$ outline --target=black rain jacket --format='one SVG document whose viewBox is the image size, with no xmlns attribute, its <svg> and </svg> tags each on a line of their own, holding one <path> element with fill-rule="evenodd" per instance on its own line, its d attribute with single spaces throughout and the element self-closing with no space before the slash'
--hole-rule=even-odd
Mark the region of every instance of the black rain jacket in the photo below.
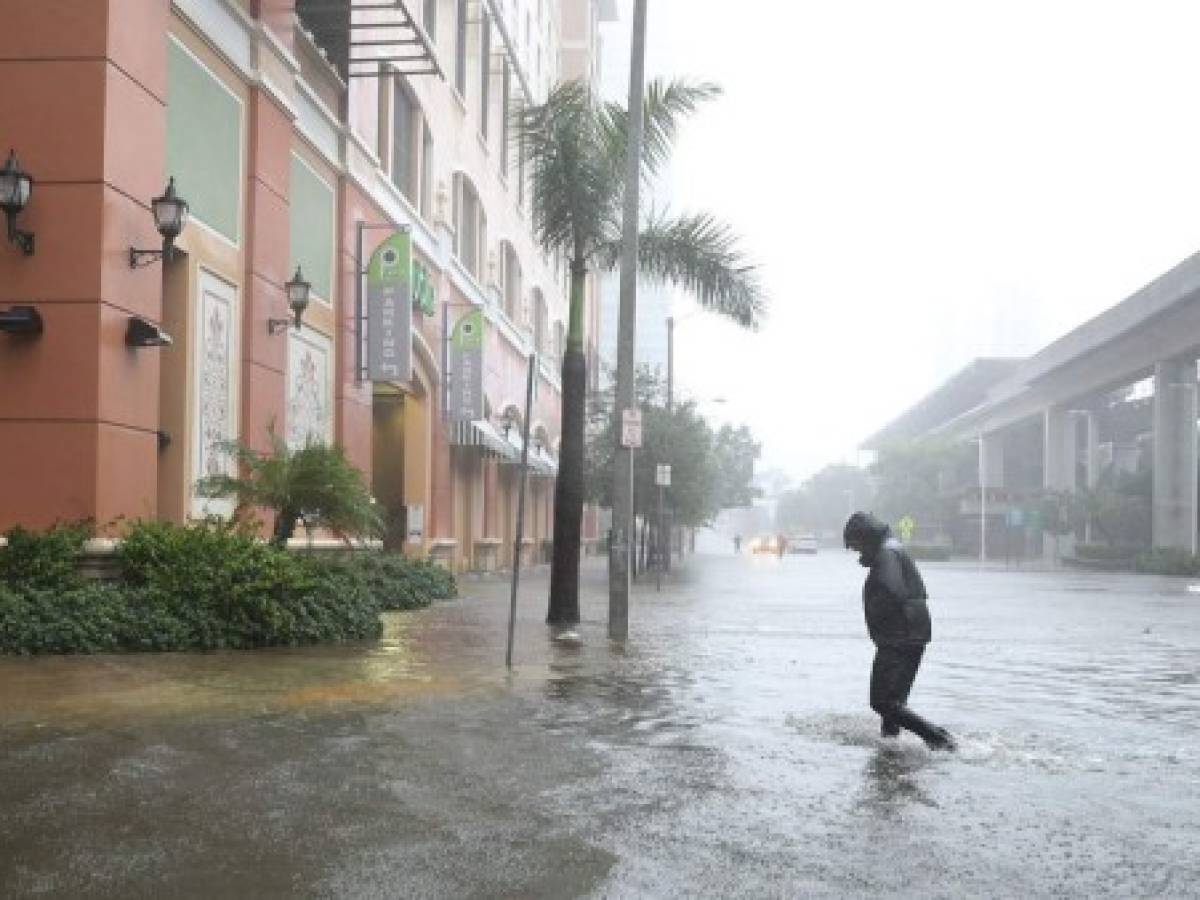
<svg viewBox="0 0 1200 900">
<path fill-rule="evenodd" d="M 901 543 L 891 536 L 887 526 L 883 526 L 873 553 L 864 551 L 862 561 L 870 569 L 863 588 L 864 611 L 869 635 L 876 646 L 922 646 L 931 641 L 931 620 L 926 602 L 927 593 L 917 567 Z"/>
</svg>

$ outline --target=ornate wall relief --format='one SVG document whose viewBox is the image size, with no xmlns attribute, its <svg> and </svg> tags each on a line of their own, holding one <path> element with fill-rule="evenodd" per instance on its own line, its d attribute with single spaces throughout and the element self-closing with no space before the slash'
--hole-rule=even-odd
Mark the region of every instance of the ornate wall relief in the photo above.
<svg viewBox="0 0 1200 900">
<path fill-rule="evenodd" d="M 201 270 L 194 331 L 196 338 L 192 432 L 195 436 L 192 457 L 192 484 L 204 476 L 233 471 L 231 456 L 221 446 L 238 437 L 238 384 L 236 362 L 238 355 L 237 329 L 238 317 L 236 289 L 231 285 Z M 192 495 L 192 516 L 229 515 L 234 507 L 232 500 L 200 498 Z"/>
<path fill-rule="evenodd" d="M 333 401 L 332 380 L 332 344 L 329 338 L 308 328 L 299 331 L 289 330 L 287 376 L 287 424 L 286 437 L 289 448 L 301 447 L 308 440 L 333 441 L 332 405 Z"/>
</svg>

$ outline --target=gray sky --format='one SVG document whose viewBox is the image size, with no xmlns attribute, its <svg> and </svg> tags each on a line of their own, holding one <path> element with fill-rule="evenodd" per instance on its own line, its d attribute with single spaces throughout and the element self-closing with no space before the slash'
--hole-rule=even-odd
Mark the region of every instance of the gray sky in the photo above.
<svg viewBox="0 0 1200 900">
<path fill-rule="evenodd" d="M 712 413 L 748 423 L 764 443 L 764 462 L 802 478 L 829 462 L 853 460 L 857 443 L 978 355 L 1027 355 L 1126 296 L 1200 247 L 1200 8 L 1197 2 L 1074 0 L 739 0 L 649 0 L 649 72 L 716 80 L 726 93 L 690 121 L 675 154 L 673 174 L 677 210 L 709 210 L 734 225 L 762 272 L 772 311 L 764 330 L 750 335 L 679 305 L 676 376 L 686 393 L 729 398 Z M 630 1 L 622 0 L 621 36 L 609 30 L 607 40 L 626 68 Z"/>
</svg>

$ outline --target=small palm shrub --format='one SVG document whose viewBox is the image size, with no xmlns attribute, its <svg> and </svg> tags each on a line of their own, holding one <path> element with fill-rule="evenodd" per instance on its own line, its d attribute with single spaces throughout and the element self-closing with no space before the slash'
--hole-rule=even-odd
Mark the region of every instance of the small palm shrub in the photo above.
<svg viewBox="0 0 1200 900">
<path fill-rule="evenodd" d="M 362 473 L 347 460 L 340 446 L 310 439 L 301 447 L 291 449 L 276 432 L 270 431 L 271 452 L 265 454 L 235 442 L 224 445 L 223 449 L 237 461 L 242 474 L 206 476 L 197 483 L 197 493 L 204 497 L 233 497 L 241 507 L 260 507 L 272 510 L 276 516 L 271 542 L 284 547 L 302 521 L 308 528 L 326 528 L 343 539 L 379 537 L 384 529 L 383 519 L 365 484 Z"/>
</svg>

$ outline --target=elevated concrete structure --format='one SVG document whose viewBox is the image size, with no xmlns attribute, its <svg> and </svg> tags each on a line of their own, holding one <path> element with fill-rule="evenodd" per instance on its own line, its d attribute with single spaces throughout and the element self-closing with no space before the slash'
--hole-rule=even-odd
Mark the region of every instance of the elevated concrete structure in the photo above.
<svg viewBox="0 0 1200 900">
<path fill-rule="evenodd" d="M 955 440 L 987 439 L 988 459 L 1002 452 L 1002 442 L 990 438 L 1012 428 L 1040 420 L 1043 431 L 1043 485 L 1048 490 L 1071 491 L 1095 486 L 1100 476 L 1100 445 L 1103 440 L 1094 407 L 1103 394 L 1154 377 L 1154 435 L 1153 546 L 1197 551 L 1197 357 L 1200 353 L 1200 252 L 1113 307 L 1063 336 L 1026 360 L 1011 364 L 1011 370 L 988 386 L 982 399 L 969 408 L 955 413 L 949 400 L 963 395 L 955 386 L 963 372 L 862 444 L 875 449 L 887 438 L 939 435 Z M 995 486 L 996 462 L 980 477 L 987 486 Z"/>
</svg>

